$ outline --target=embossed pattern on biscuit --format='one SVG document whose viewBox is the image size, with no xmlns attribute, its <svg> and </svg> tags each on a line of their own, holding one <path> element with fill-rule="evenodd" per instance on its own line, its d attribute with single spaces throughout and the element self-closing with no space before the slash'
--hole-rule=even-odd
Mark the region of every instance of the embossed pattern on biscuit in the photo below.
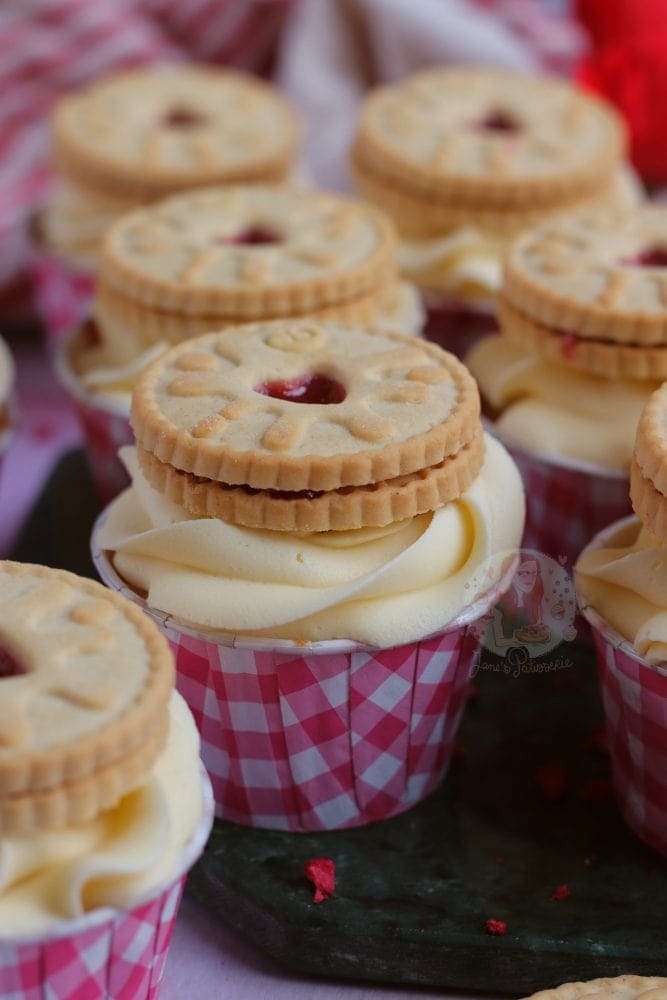
<svg viewBox="0 0 667 1000">
<path fill-rule="evenodd" d="M 142 170 L 147 181 L 203 176 L 239 177 L 280 164 L 290 156 L 295 138 L 294 118 L 286 102 L 274 90 L 246 74 L 196 67 L 171 67 L 140 69 L 111 76 L 65 98 L 58 105 L 55 118 L 56 144 L 69 166 L 69 157 L 80 156 L 79 171 L 90 170 L 92 178 L 104 169 L 118 172 L 117 181 L 140 179 Z"/>
<path fill-rule="evenodd" d="M 420 185 L 454 184 L 461 193 L 477 193 L 481 201 L 513 191 L 522 200 L 517 183 L 555 182 L 550 189 L 536 187 L 532 193 L 560 198 L 569 182 L 578 178 L 582 186 L 592 183 L 597 172 L 603 172 L 619 157 L 623 144 L 623 127 L 613 112 L 564 83 L 509 72 L 467 69 L 428 69 L 397 85 L 376 89 L 363 107 L 354 153 L 356 164 L 400 183 Z M 526 88 L 530 88 L 531 102 L 526 101 Z M 484 182 L 484 189 L 474 182 Z"/>
<path fill-rule="evenodd" d="M 343 328 L 304 323 L 285 328 L 258 325 L 245 331 L 243 337 L 225 334 L 197 341 L 165 362 L 155 389 L 155 400 L 165 417 L 201 441 L 223 442 L 231 448 L 249 447 L 281 452 L 326 454 L 382 444 L 417 433 L 447 419 L 456 401 L 456 387 L 449 373 L 416 341 L 397 345 L 385 336 L 357 333 L 351 342 Z M 316 377 L 323 384 L 343 387 L 340 402 L 299 402 L 298 396 L 288 395 L 290 387 L 307 384 Z M 286 388 L 282 398 L 270 388 L 279 384 Z"/>
<path fill-rule="evenodd" d="M 373 210 L 334 195 L 266 187 L 200 190 L 130 214 L 115 227 L 107 240 L 106 258 L 112 279 L 115 266 L 130 269 L 137 281 L 145 280 L 198 290 L 264 287 L 278 287 L 295 282 L 349 272 L 367 262 L 390 240 L 390 226 Z"/>
<path fill-rule="evenodd" d="M 86 594 L 58 578 L 53 579 L 1 573 L 2 599 L 0 603 L 0 735 L 0 757 L 15 750 L 43 749 L 63 739 L 72 739 L 105 723 L 131 702 L 145 682 L 148 670 L 148 658 L 144 645 L 136 631 L 112 603 Z"/>
<path fill-rule="evenodd" d="M 584 215 L 551 222 L 526 233 L 515 242 L 506 260 L 504 295 L 516 309 L 537 320 L 579 336 L 628 343 L 653 345 L 667 342 L 667 209 L 649 205 L 630 213 Z"/>
</svg>

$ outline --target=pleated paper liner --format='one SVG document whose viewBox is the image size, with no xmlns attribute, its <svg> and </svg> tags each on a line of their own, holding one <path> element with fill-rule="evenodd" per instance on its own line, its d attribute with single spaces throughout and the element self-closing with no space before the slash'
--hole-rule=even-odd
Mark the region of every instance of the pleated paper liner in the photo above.
<svg viewBox="0 0 667 1000">
<path fill-rule="evenodd" d="M 150 1000 L 158 997 L 172 935 L 187 874 L 204 849 L 213 822 L 213 795 L 208 777 L 202 767 L 203 814 L 197 829 L 184 849 L 175 874 L 168 884 L 156 887 L 129 909 L 124 911 L 108 908 L 93 911 L 79 918 L 57 922 L 50 931 L 37 935 L 0 936 L 0 997 L 15 1000 Z"/>
<path fill-rule="evenodd" d="M 636 835 L 662 854 L 667 855 L 667 664 L 663 667 L 652 665 L 643 660 L 631 644 L 620 635 L 591 607 L 586 605 L 580 597 L 580 611 L 590 625 L 596 649 L 600 688 L 605 715 L 615 791 L 626 822 Z M 584 551 L 605 547 L 621 529 L 637 521 L 632 516 L 610 525 L 594 537 Z"/>
<path fill-rule="evenodd" d="M 298 831 L 331 830 L 368 824 L 404 812 L 428 795 L 441 782 L 450 761 L 473 670 L 480 649 L 473 623 L 488 613 L 512 580 L 514 562 L 497 585 L 436 636 L 388 649 L 370 648 L 351 641 L 303 642 L 246 638 L 194 628 L 148 607 L 145 600 L 125 584 L 95 540 L 105 514 L 101 515 L 92 536 L 93 561 L 104 582 L 142 607 L 164 629 L 176 657 L 177 686 L 191 708 L 201 734 L 203 758 L 213 785 L 218 817 L 251 826 Z"/>
</svg>

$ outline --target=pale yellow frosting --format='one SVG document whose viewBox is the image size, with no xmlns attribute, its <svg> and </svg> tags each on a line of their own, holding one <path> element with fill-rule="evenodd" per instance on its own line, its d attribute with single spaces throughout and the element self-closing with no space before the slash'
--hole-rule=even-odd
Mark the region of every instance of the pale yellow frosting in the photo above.
<svg viewBox="0 0 667 1000">
<path fill-rule="evenodd" d="M 380 529 L 302 535 L 237 527 L 217 519 L 195 519 L 152 489 L 141 474 L 133 448 L 120 451 L 132 477 L 133 486 L 113 502 L 95 544 L 114 553 L 114 568 L 133 588 L 146 593 L 149 606 L 199 627 L 243 635 L 308 640 L 348 639 L 385 648 L 417 640 L 441 630 L 495 583 L 503 567 L 499 556 L 519 547 L 524 521 L 524 494 L 517 468 L 502 446 L 487 436 L 485 464 L 475 482 L 461 498 L 434 512 Z"/>
<path fill-rule="evenodd" d="M 589 605 L 623 637 L 633 644 L 638 654 L 652 664 L 667 664 L 667 550 L 644 528 L 638 519 L 633 519 L 614 532 L 604 548 L 591 549 L 583 553 L 575 568 L 577 589 L 584 602 Z"/>
<path fill-rule="evenodd" d="M 402 274 L 408 279 L 423 288 L 463 302 L 487 307 L 493 303 L 502 283 L 502 259 L 514 237 L 486 230 L 475 223 L 475 212 L 471 212 L 470 224 L 435 237 L 409 240 L 402 237 L 397 253 Z M 643 201 L 643 190 L 637 177 L 628 165 L 618 168 L 611 189 L 600 200 L 600 208 L 631 208 Z M 589 202 L 585 209 L 592 208 Z"/>
<path fill-rule="evenodd" d="M 644 405 L 659 383 L 628 380 L 611 380 L 587 374 L 525 352 L 503 337 L 491 336 L 479 342 L 466 357 L 466 364 L 478 382 L 483 399 L 497 415 L 494 427 L 503 439 L 527 450 L 589 463 L 609 470 L 624 471 L 628 469 L 633 450 L 636 427 Z"/>
<path fill-rule="evenodd" d="M 100 907 L 126 908 L 179 873 L 177 867 L 184 848 L 201 821 L 203 807 L 198 735 L 190 712 L 179 694 L 172 695 L 168 741 L 146 783 L 123 798 L 118 805 L 93 821 L 79 826 L 25 837 L 0 837 L 0 937 L 47 931 L 60 921 L 75 918 Z"/>
</svg>

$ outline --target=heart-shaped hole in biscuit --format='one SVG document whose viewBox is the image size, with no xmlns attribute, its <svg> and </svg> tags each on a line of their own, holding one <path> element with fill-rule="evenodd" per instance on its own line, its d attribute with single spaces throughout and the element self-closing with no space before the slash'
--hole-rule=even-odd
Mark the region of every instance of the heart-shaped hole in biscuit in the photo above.
<svg viewBox="0 0 667 1000">
<path fill-rule="evenodd" d="M 161 124 L 169 128 L 184 129 L 198 128 L 207 122 L 206 116 L 194 109 L 185 105 L 178 105 L 171 108 L 162 118 Z"/>
<path fill-rule="evenodd" d="M 252 246 L 277 244 L 282 242 L 282 237 L 280 233 L 267 227 L 257 225 L 255 226 L 250 226 L 233 235 L 221 237 L 215 242 L 225 245 L 252 245 Z"/>
<path fill-rule="evenodd" d="M 643 267 L 667 267 L 667 249 L 657 246 L 646 248 L 632 257 L 623 259 L 621 263 L 632 266 Z"/>
<path fill-rule="evenodd" d="M 477 128 L 481 130 L 511 134 L 520 132 L 522 127 L 520 122 L 508 112 L 499 108 L 489 110 L 489 112 L 477 123 Z"/>
<path fill-rule="evenodd" d="M 0 646 L 0 681 L 10 678 L 23 675 L 28 672 L 11 652 L 4 647 Z"/>
<path fill-rule="evenodd" d="M 346 390 L 342 384 L 326 375 L 320 374 L 311 374 L 288 380 L 279 380 L 262 383 L 255 387 L 255 391 L 269 397 L 297 403 L 316 404 L 339 404 L 346 398 Z"/>
</svg>

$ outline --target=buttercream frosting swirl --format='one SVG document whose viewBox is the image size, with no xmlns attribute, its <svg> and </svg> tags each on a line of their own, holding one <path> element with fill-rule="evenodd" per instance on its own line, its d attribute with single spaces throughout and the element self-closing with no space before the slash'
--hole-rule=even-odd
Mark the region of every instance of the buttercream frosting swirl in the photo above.
<svg viewBox="0 0 667 1000">
<path fill-rule="evenodd" d="M 500 571 L 500 556 L 518 548 L 524 523 L 524 494 L 518 471 L 502 445 L 487 437 L 485 465 L 469 490 L 459 499 L 434 512 L 382 528 L 303 535 L 238 527 L 213 518 L 194 518 L 153 490 L 140 472 L 134 448 L 120 451 L 134 484 L 112 504 L 95 542 L 100 548 L 112 552 L 116 571 L 133 588 L 147 595 L 148 605 L 197 627 L 241 635 L 310 641 L 345 639 L 383 648 L 418 640 L 441 630 L 495 583 Z"/>
<path fill-rule="evenodd" d="M 575 566 L 578 594 L 589 605 L 623 637 L 634 646 L 638 654 L 651 664 L 667 664 L 667 552 L 637 518 L 621 524 L 604 547 L 586 549 Z"/>
<path fill-rule="evenodd" d="M 199 757 L 199 738 L 191 715 L 179 694 L 171 695 L 168 741 L 147 781 L 93 821 L 73 827 L 28 836 L 0 838 L 0 938 L 49 930 L 63 920 L 75 918 L 100 907 L 128 908 L 151 890 L 175 877 L 179 858 L 202 818 L 203 804 Z"/>
<path fill-rule="evenodd" d="M 495 416 L 494 428 L 503 439 L 527 450 L 580 461 L 608 470 L 627 471 L 632 454 L 636 429 L 643 407 L 658 383 L 629 380 L 613 380 L 587 374 L 528 353 L 501 336 L 491 336 L 476 344 L 466 358 L 466 364 L 478 382 L 483 399 Z"/>
</svg>

